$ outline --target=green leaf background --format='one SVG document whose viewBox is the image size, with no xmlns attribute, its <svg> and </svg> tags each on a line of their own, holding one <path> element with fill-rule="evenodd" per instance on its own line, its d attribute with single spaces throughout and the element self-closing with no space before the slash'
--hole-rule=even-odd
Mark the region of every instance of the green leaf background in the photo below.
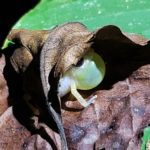
<svg viewBox="0 0 150 150">
<path fill-rule="evenodd" d="M 123 31 L 128 32 L 138 33 L 150 38 L 150 31 L 149 27 L 150 23 L 150 1 L 148 0 L 41 0 L 41 2 L 38 6 L 23 17 L 20 20 L 15 26 L 15 28 L 19 28 L 42 29 L 48 29 L 56 25 L 66 22 L 74 21 L 78 21 L 84 23 L 89 29 L 93 30 L 99 27 L 109 24 L 113 24 L 119 26 Z"/>
<path fill-rule="evenodd" d="M 72 21 L 76 21 L 81 22 L 87 26 L 90 30 L 94 30 L 97 28 L 110 24 L 116 25 L 121 28 L 122 31 L 127 32 L 140 34 L 150 39 L 150 0 L 41 0 L 41 2 L 32 10 L 21 18 L 16 24 L 14 28 L 37 29 L 49 29 L 59 24 Z M 146 142 L 150 139 L 150 128 L 146 128 L 144 134 L 142 148 L 140 149 L 144 150 Z"/>
</svg>

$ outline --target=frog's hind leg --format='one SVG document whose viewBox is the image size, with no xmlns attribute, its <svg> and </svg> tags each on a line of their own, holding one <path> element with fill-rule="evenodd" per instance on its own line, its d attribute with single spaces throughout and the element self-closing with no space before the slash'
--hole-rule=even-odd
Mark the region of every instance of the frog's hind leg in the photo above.
<svg viewBox="0 0 150 150">
<path fill-rule="evenodd" d="M 81 105 L 85 107 L 89 106 L 91 103 L 95 103 L 94 102 L 97 97 L 97 95 L 95 95 L 92 97 L 88 99 L 88 101 L 85 100 L 80 94 L 77 90 L 77 89 L 76 85 L 74 81 L 72 81 L 71 84 L 71 91 L 72 95 L 76 98 Z"/>
</svg>

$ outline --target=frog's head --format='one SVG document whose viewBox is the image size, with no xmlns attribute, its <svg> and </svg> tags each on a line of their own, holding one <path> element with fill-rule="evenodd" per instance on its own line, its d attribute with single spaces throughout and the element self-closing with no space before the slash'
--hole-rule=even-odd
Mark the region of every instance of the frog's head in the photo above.
<svg viewBox="0 0 150 150">
<path fill-rule="evenodd" d="M 67 71 L 64 75 L 65 76 L 63 77 L 68 76 L 73 80 L 75 81 L 78 90 L 79 89 L 84 90 L 88 90 L 94 88 L 98 85 L 100 84 L 104 77 L 105 73 L 105 65 L 103 60 L 100 55 L 99 55 L 92 49 L 90 49 L 85 56 L 78 61 L 77 64 L 72 66 L 72 68 Z"/>
</svg>

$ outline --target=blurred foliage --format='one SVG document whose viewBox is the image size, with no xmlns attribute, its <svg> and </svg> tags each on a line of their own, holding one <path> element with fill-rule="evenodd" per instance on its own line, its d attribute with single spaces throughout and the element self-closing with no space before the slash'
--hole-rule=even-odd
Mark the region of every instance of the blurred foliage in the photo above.
<svg viewBox="0 0 150 150">
<path fill-rule="evenodd" d="M 138 33 L 150 38 L 150 31 L 149 27 L 150 21 L 149 17 L 150 15 L 150 1 L 148 0 L 110 0 L 112 1 L 106 0 L 41 0 L 41 2 L 38 6 L 23 17 L 22 18 L 15 26 L 15 28 L 19 28 L 42 29 L 48 29 L 56 25 L 66 22 L 74 21 L 78 21 L 83 23 L 88 26 L 88 28 L 93 30 L 93 29 L 109 24 L 113 24 L 119 26 L 123 31 L 128 32 Z"/>
<path fill-rule="evenodd" d="M 142 139 L 143 143 L 142 142 L 141 150 L 146 150 L 146 145 L 147 143 L 150 139 L 150 127 L 146 127 L 148 128 L 145 128 L 144 133 L 144 135 Z"/>
</svg>

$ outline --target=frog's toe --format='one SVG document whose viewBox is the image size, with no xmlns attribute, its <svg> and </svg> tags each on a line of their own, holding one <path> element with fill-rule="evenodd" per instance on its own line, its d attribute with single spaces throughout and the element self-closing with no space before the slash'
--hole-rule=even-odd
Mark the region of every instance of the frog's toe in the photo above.
<svg viewBox="0 0 150 150">
<path fill-rule="evenodd" d="M 97 95 L 95 95 L 90 98 L 88 100 L 85 106 L 83 107 L 86 107 L 95 102 L 95 101 L 97 97 Z"/>
</svg>

